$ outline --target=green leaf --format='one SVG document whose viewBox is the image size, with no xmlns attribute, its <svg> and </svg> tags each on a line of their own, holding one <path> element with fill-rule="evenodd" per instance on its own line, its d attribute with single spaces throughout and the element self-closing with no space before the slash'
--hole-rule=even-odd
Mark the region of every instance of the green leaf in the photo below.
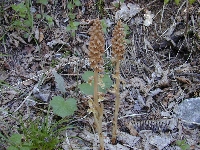
<svg viewBox="0 0 200 150">
<path fill-rule="evenodd" d="M 170 0 L 164 0 L 164 4 L 168 4 Z"/>
<path fill-rule="evenodd" d="M 109 75 L 105 74 L 103 78 L 102 77 L 103 82 L 105 85 L 104 89 L 106 90 L 112 86 L 113 85 L 113 81 L 111 79 Z"/>
<path fill-rule="evenodd" d="M 73 24 L 73 25 L 77 27 L 78 25 L 79 27 L 80 22 L 78 22 L 74 21 Z"/>
<path fill-rule="evenodd" d="M 39 19 L 43 18 L 42 17 L 41 14 L 36 14 L 36 18 Z"/>
<path fill-rule="evenodd" d="M 186 140 L 177 140 L 176 143 L 176 145 L 180 147 L 181 149 L 182 150 L 189 150 L 190 148 L 189 144 L 186 143 Z"/>
<path fill-rule="evenodd" d="M 191 5 L 197 0 L 189 0 L 189 2 Z"/>
<path fill-rule="evenodd" d="M 27 143 L 24 143 L 24 145 L 19 149 L 22 150 L 30 150 L 32 149 L 28 147 L 32 147 L 30 145 L 32 144 Z M 29 144 L 29 145 L 28 145 L 28 144 Z"/>
<path fill-rule="evenodd" d="M 32 23 L 32 21 L 30 20 L 24 20 L 24 25 L 28 27 L 31 27 Z"/>
<path fill-rule="evenodd" d="M 71 34 L 74 38 L 75 36 L 75 31 L 72 30 Z"/>
<path fill-rule="evenodd" d="M 19 149 L 13 146 L 10 146 L 6 149 L 9 150 L 19 150 Z"/>
<path fill-rule="evenodd" d="M 53 21 L 53 17 L 49 16 L 50 15 L 46 15 L 45 17 L 48 22 L 52 22 Z"/>
<path fill-rule="evenodd" d="M 17 12 L 26 12 L 27 9 L 23 2 L 21 3 L 20 3 L 17 5 L 13 5 L 11 6 L 13 10 L 15 10 Z"/>
<path fill-rule="evenodd" d="M 67 8 L 70 10 L 74 8 L 74 4 L 70 2 L 70 3 L 67 4 Z"/>
<path fill-rule="evenodd" d="M 56 85 L 59 90 L 63 93 L 65 93 L 66 92 L 65 87 L 66 85 L 64 80 L 62 76 L 60 75 L 54 70 L 53 72 L 52 72 L 55 78 L 55 80 L 57 84 Z"/>
<path fill-rule="evenodd" d="M 74 2 L 76 6 L 81 6 L 81 2 L 79 0 L 75 0 L 72 2 Z"/>
<path fill-rule="evenodd" d="M 39 4 L 47 5 L 48 4 L 48 0 L 37 0 L 36 4 L 37 3 L 41 3 Z"/>
<path fill-rule="evenodd" d="M 88 82 L 89 78 L 93 76 L 94 76 L 94 72 L 92 71 L 85 71 L 83 75 L 82 76 L 83 80 L 86 82 Z"/>
<path fill-rule="evenodd" d="M 71 13 L 68 14 L 68 15 L 70 19 L 73 19 L 71 20 L 75 19 L 75 14 Z M 73 23 L 72 20 L 71 23 Z"/>
<path fill-rule="evenodd" d="M 94 86 L 87 83 L 83 83 L 78 86 L 80 90 L 83 94 L 89 95 L 93 95 L 94 93 Z"/>
<path fill-rule="evenodd" d="M 66 28 L 67 31 L 71 31 L 72 29 L 70 25 L 68 24 Z"/>
<path fill-rule="evenodd" d="M 59 96 L 54 96 L 51 102 L 50 101 L 50 105 L 53 109 L 53 112 L 59 116 L 63 118 L 67 116 L 73 115 L 74 113 L 75 110 L 76 112 L 77 108 L 77 102 L 74 98 L 70 98 L 65 101 L 63 97 Z"/>
<path fill-rule="evenodd" d="M 93 95 L 94 91 L 94 81 L 92 81 L 91 85 L 88 83 L 83 83 L 79 85 L 79 88 L 82 93 L 88 95 Z M 106 93 L 109 87 L 110 88 L 113 84 L 113 83 L 110 77 L 108 77 L 110 76 L 106 74 L 102 79 L 102 81 L 104 85 L 103 87 L 99 86 L 99 92 Z M 88 82 L 89 78 L 93 76 L 95 74 L 91 71 L 86 71 L 82 76 L 82 77 L 85 82 Z"/>
<path fill-rule="evenodd" d="M 179 6 L 180 0 L 174 0 L 177 6 L 178 4 Z"/>
<path fill-rule="evenodd" d="M 12 26 L 19 27 L 17 26 L 22 26 L 22 22 L 19 20 L 15 20 L 12 24 Z"/>
<path fill-rule="evenodd" d="M 101 22 L 103 32 L 106 33 L 108 25 L 107 27 L 107 25 L 105 19 L 102 19 Z"/>
<path fill-rule="evenodd" d="M 13 134 L 10 138 L 9 136 L 9 141 L 14 144 L 16 145 L 20 145 L 21 143 L 22 135 L 20 134 Z"/>
<path fill-rule="evenodd" d="M 131 33 L 130 30 L 129 26 L 127 24 L 123 24 L 124 31 L 125 35 L 129 35 Z"/>
<path fill-rule="evenodd" d="M 119 6 L 119 3 L 114 3 L 114 7 L 119 8 L 120 4 Z"/>
</svg>

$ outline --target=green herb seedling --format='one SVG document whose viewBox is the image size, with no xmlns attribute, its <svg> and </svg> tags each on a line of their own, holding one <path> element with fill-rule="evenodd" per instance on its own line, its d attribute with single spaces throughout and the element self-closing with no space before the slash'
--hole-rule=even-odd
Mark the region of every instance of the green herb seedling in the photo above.
<svg viewBox="0 0 200 150">
<path fill-rule="evenodd" d="M 50 105 L 53 109 L 54 114 L 55 114 L 63 118 L 66 117 L 70 116 L 74 114 L 74 111 L 78 110 L 77 109 L 77 100 L 73 98 L 70 98 L 66 100 L 66 99 L 60 96 L 54 96 L 51 101 L 50 104 Z M 66 91 L 65 88 L 66 86 L 64 80 L 62 76 L 60 75 L 59 75 L 54 69 L 53 74 L 55 78 L 56 83 L 56 87 L 61 91 L 64 96 Z"/>
</svg>

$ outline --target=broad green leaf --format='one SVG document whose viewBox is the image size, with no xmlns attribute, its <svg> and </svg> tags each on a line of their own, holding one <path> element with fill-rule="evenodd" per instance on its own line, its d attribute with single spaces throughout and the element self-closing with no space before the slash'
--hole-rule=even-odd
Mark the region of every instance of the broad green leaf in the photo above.
<svg viewBox="0 0 200 150">
<path fill-rule="evenodd" d="M 177 140 L 176 143 L 176 145 L 180 147 L 181 149 L 182 150 L 186 150 L 190 149 L 190 145 L 188 144 L 187 144 L 186 140 Z"/>
<path fill-rule="evenodd" d="M 13 146 L 10 146 L 6 149 L 9 150 L 19 150 L 19 149 Z"/>
<path fill-rule="evenodd" d="M 89 78 L 93 76 L 94 76 L 94 72 L 92 71 L 85 71 L 83 75 L 82 76 L 83 80 L 86 82 L 88 82 Z"/>
<path fill-rule="evenodd" d="M 49 16 L 50 15 L 46 15 L 45 17 L 48 22 L 52 22 L 53 21 L 53 17 Z"/>
<path fill-rule="evenodd" d="M 70 26 L 71 25 L 67 25 L 66 29 L 67 31 L 71 31 L 72 30 Z"/>
<path fill-rule="evenodd" d="M 69 18 L 73 20 L 74 18 L 75 20 L 75 14 L 71 13 L 68 13 Z M 73 24 L 73 21 L 70 21 L 71 24 Z"/>
<path fill-rule="evenodd" d="M 36 18 L 39 19 L 43 18 L 42 17 L 41 14 L 36 14 Z"/>
<path fill-rule="evenodd" d="M 21 143 L 22 135 L 20 134 L 13 134 L 10 138 L 9 136 L 9 141 L 14 144 L 16 145 L 20 145 Z"/>
<path fill-rule="evenodd" d="M 37 3 L 41 3 L 39 4 L 47 5 L 48 4 L 48 0 L 37 0 L 36 4 Z"/>
<path fill-rule="evenodd" d="M 88 95 L 93 95 L 94 91 L 94 82 L 92 82 L 91 85 L 89 83 L 83 83 L 79 85 L 79 88 L 82 93 Z M 109 76 L 110 75 L 104 75 L 104 78 L 103 76 L 102 81 L 104 85 L 104 87 L 99 86 L 99 92 L 106 93 L 108 89 L 109 88 L 111 87 L 113 83 Z M 93 72 L 91 71 L 86 71 L 82 76 L 82 77 L 84 80 L 86 82 L 88 81 L 89 77 L 93 76 Z"/>
<path fill-rule="evenodd" d="M 75 0 L 72 2 L 74 2 L 76 6 L 81 6 L 81 2 L 79 0 Z"/>
<path fill-rule="evenodd" d="M 73 25 L 77 27 L 78 25 L 79 27 L 80 22 L 75 22 L 77 21 L 73 22 Z"/>
<path fill-rule="evenodd" d="M 164 4 L 168 4 L 170 0 L 164 0 Z"/>
<path fill-rule="evenodd" d="M 77 102 L 74 98 L 70 98 L 66 100 L 64 100 L 64 98 L 60 96 L 54 96 L 50 103 L 50 105 L 53 109 L 53 112 L 59 116 L 63 118 L 67 116 L 73 115 L 75 113 L 73 112 L 77 110 Z"/>
<path fill-rule="evenodd" d="M 11 6 L 13 10 L 17 11 L 16 12 L 24 13 L 28 10 L 27 9 L 23 2 L 21 3 L 20 3 L 17 5 L 13 5 Z"/>
<path fill-rule="evenodd" d="M 23 146 L 23 147 L 20 148 L 20 150 L 31 150 L 31 148 Z"/>
<path fill-rule="evenodd" d="M 16 20 L 11 24 L 14 26 L 19 27 L 17 26 L 22 26 L 22 22 L 18 20 Z"/>
<path fill-rule="evenodd" d="M 28 26 L 26 27 L 31 27 L 32 25 L 32 21 L 30 20 L 24 20 L 24 25 Z"/>
<path fill-rule="evenodd" d="M 67 8 L 70 10 L 74 8 L 74 6 L 70 1 L 67 5 Z"/>
<path fill-rule="evenodd" d="M 105 74 L 103 78 L 102 78 L 104 85 L 105 83 L 105 88 L 106 90 L 112 86 L 113 85 L 113 81 L 111 79 L 109 75 Z"/>
<path fill-rule="evenodd" d="M 59 90 L 63 93 L 67 92 L 66 91 L 65 89 L 66 85 L 64 80 L 62 76 L 60 75 L 54 70 L 53 72 L 52 72 L 55 78 L 55 80 L 57 84 L 56 85 Z"/>
<path fill-rule="evenodd" d="M 179 5 L 180 1 L 181 0 L 174 0 L 177 5 Z"/>
<path fill-rule="evenodd" d="M 82 93 L 88 95 L 93 95 L 94 91 L 94 86 L 87 83 L 83 83 L 79 85 L 79 88 Z"/>
</svg>

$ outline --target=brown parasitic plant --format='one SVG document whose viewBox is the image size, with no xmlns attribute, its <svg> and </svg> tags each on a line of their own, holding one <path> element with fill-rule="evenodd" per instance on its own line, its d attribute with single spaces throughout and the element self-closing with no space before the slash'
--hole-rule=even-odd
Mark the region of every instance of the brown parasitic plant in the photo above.
<svg viewBox="0 0 200 150">
<path fill-rule="evenodd" d="M 103 65 L 104 63 L 102 55 L 104 54 L 104 50 L 105 42 L 103 33 L 101 23 L 99 19 L 95 19 L 93 22 L 93 24 L 90 29 L 89 34 L 90 34 L 89 51 L 89 59 L 91 67 L 94 71 L 94 91 L 93 100 L 90 99 L 89 102 L 90 110 L 93 114 L 94 115 L 94 119 L 99 138 L 100 146 L 100 150 L 103 150 L 104 148 L 104 143 L 102 129 L 103 110 L 103 104 L 99 102 L 101 98 L 101 96 L 98 89 L 99 85 L 99 72 L 100 74 L 103 70 Z"/>
<path fill-rule="evenodd" d="M 115 73 L 113 77 L 115 78 L 116 84 L 114 86 L 114 92 L 116 96 L 115 103 L 115 110 L 113 122 L 112 139 L 112 143 L 114 144 L 116 143 L 117 131 L 117 121 L 119 109 L 120 101 L 120 93 L 119 89 L 120 83 L 120 60 L 124 59 L 123 58 L 123 55 L 125 51 L 124 43 L 125 35 L 124 30 L 123 32 L 122 22 L 120 21 L 119 20 L 113 31 L 113 37 L 111 43 L 112 41 L 112 57 L 114 58 L 115 66 Z"/>
</svg>

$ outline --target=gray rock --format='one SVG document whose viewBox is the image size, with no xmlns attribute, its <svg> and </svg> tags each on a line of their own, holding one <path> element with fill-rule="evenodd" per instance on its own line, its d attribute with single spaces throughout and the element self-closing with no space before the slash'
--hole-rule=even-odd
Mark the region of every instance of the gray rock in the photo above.
<svg viewBox="0 0 200 150">
<path fill-rule="evenodd" d="M 196 97 L 198 98 L 192 98 L 183 100 L 182 104 L 181 102 L 177 107 L 175 107 L 174 111 L 176 115 L 176 117 L 180 118 L 186 125 L 189 125 L 189 127 L 193 128 L 193 127 L 198 125 L 199 127 L 200 123 L 200 97 Z"/>
</svg>

